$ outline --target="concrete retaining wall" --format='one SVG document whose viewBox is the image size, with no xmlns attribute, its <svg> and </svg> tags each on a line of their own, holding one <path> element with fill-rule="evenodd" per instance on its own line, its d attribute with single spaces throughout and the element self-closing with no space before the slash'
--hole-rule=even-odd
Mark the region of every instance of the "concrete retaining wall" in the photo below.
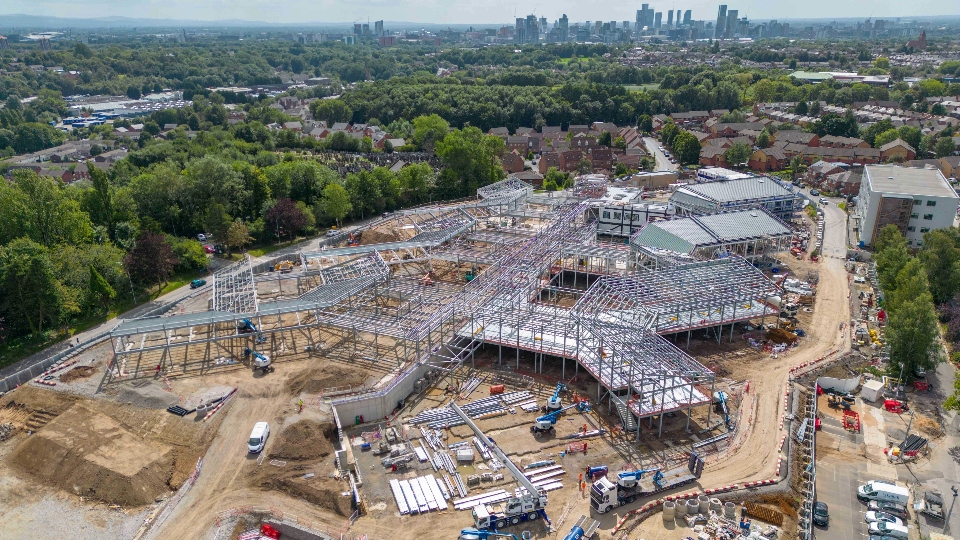
<svg viewBox="0 0 960 540">
<path fill-rule="evenodd" d="M 840 379 L 829 377 L 820 377 L 816 380 L 818 385 L 825 390 L 832 390 L 840 392 L 851 392 L 857 388 L 860 384 L 860 377 L 856 377 L 847 379 Z"/>
<path fill-rule="evenodd" d="M 404 399 L 414 391 L 416 381 L 425 376 L 434 367 L 428 364 L 422 364 L 405 370 L 388 388 L 378 391 L 334 400 L 333 403 L 344 426 L 354 425 L 355 416 L 362 415 L 367 422 L 385 418 L 396 408 L 399 401 Z"/>
</svg>

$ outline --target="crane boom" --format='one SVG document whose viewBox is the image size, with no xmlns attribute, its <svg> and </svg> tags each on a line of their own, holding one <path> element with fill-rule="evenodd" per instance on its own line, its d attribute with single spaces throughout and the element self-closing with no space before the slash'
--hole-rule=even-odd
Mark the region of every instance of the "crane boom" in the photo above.
<svg viewBox="0 0 960 540">
<path fill-rule="evenodd" d="M 493 454 L 497 457 L 510 473 L 527 491 L 530 496 L 536 498 L 540 492 L 533 484 L 499 448 L 490 438 L 488 438 L 472 420 L 455 402 L 451 401 L 450 406 L 452 410 L 461 417 L 468 426 L 474 431 L 475 435 L 487 444 Z"/>
</svg>

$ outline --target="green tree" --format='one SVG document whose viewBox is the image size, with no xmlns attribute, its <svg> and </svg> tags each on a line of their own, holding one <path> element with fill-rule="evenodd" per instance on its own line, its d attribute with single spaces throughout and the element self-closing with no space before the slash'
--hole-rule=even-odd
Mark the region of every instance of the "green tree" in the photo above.
<svg viewBox="0 0 960 540">
<path fill-rule="evenodd" d="M 593 168 L 590 160 L 583 156 L 578 162 L 577 167 L 577 172 L 582 175 L 591 173 Z"/>
<path fill-rule="evenodd" d="M 61 132 L 48 125 L 28 122 L 16 126 L 13 130 L 14 135 L 13 144 L 14 150 L 18 153 L 29 153 L 34 152 L 62 144 L 66 136 Z"/>
<path fill-rule="evenodd" d="M 638 129 L 643 133 L 649 133 L 653 131 L 652 117 L 647 114 L 641 114 L 638 120 Z"/>
<path fill-rule="evenodd" d="M 413 143 L 422 150 L 431 151 L 448 135 L 450 127 L 448 122 L 435 113 L 427 116 L 419 116 L 413 120 Z"/>
<path fill-rule="evenodd" d="M 672 121 L 669 121 L 663 125 L 661 129 L 661 138 L 664 144 L 672 148 L 672 142 L 674 137 L 679 134 L 680 130 Z"/>
<path fill-rule="evenodd" d="M 561 172 L 555 167 L 550 167 L 544 177 L 543 184 L 545 190 L 552 191 L 556 191 L 565 189 L 570 179 L 569 173 Z"/>
<path fill-rule="evenodd" d="M 934 151 L 937 158 L 947 157 L 953 154 L 957 148 L 951 137 L 940 137 L 937 141 L 934 147 Z"/>
<path fill-rule="evenodd" d="M 382 198 L 382 193 L 378 182 L 372 177 L 368 171 L 362 171 L 358 173 L 351 173 L 346 176 L 344 183 L 344 187 L 348 194 L 353 211 L 357 215 L 362 219 L 372 215 L 379 211 Z"/>
<path fill-rule="evenodd" d="M 890 70 L 890 61 L 887 57 L 880 56 L 874 61 L 874 65 L 878 68 L 885 70 Z"/>
<path fill-rule="evenodd" d="M 875 143 L 876 137 L 882 133 L 895 128 L 891 120 L 886 118 L 874 123 L 865 129 L 862 134 L 863 139 L 874 147 L 879 147 Z"/>
<path fill-rule="evenodd" d="M 0 250 L 0 309 L 0 313 L 13 332 L 40 335 L 45 326 L 59 323 L 70 311 L 65 302 L 63 287 L 56 277 L 46 248 L 28 238 L 19 238 L 11 242 Z"/>
<path fill-rule="evenodd" d="M 610 131 L 601 132 L 597 142 L 600 146 L 610 147 L 612 143 L 611 139 L 612 137 Z"/>
<path fill-rule="evenodd" d="M 238 220 L 232 223 L 227 231 L 225 242 L 229 249 L 236 249 L 241 250 L 253 240 L 245 223 Z"/>
<path fill-rule="evenodd" d="M 674 138 L 672 146 L 681 165 L 698 163 L 701 150 L 701 144 L 695 135 L 687 131 L 683 131 Z"/>
<path fill-rule="evenodd" d="M 435 174 L 432 168 L 426 163 L 420 163 L 403 167 L 397 174 L 397 178 L 400 188 L 400 197 L 405 207 L 420 204 L 428 201 L 430 193 L 434 186 L 435 178 Z"/>
<path fill-rule="evenodd" d="M 898 129 L 899 137 L 916 150 L 919 148 L 923 134 L 919 128 L 908 126 L 902 126 Z"/>
<path fill-rule="evenodd" d="M 116 291 L 104 277 L 99 272 L 92 264 L 89 268 L 89 289 L 93 299 L 101 305 L 104 312 L 108 309 L 110 300 L 116 296 Z"/>
<path fill-rule="evenodd" d="M 910 258 L 906 240 L 899 229 L 894 225 L 888 225 L 879 231 L 873 241 L 875 254 L 874 258 L 877 268 L 877 275 L 881 288 L 885 291 L 891 290 L 895 285 L 897 276 Z"/>
<path fill-rule="evenodd" d="M 768 148 L 770 145 L 770 135 L 765 129 L 757 136 L 756 143 L 759 148 Z"/>
<path fill-rule="evenodd" d="M 92 222 L 106 228 L 110 237 L 113 238 L 114 234 L 114 214 L 112 202 L 112 193 L 108 174 L 104 171 L 94 166 L 89 166 L 89 172 L 92 186 L 91 195 L 91 207 L 89 212 Z"/>
<path fill-rule="evenodd" d="M 322 99 L 311 102 L 309 107 L 314 119 L 328 122 L 331 125 L 338 122 L 349 122 L 352 120 L 353 112 L 349 106 L 341 99 Z"/>
<path fill-rule="evenodd" d="M 461 130 L 455 130 L 437 142 L 436 153 L 441 159 L 445 168 L 453 174 L 447 178 L 455 181 L 455 189 L 451 192 L 440 193 L 441 197 L 458 197 L 475 193 L 478 188 L 498 181 L 506 177 L 500 159 L 505 150 L 505 144 L 502 138 L 483 134 L 477 127 L 468 127 Z"/>
<path fill-rule="evenodd" d="M 341 185 L 337 183 L 330 183 L 324 188 L 323 197 L 327 214 L 336 221 L 337 225 L 341 226 L 341 220 L 351 212 L 352 208 L 349 195 L 346 189 Z"/>
<path fill-rule="evenodd" d="M 939 331 L 933 299 L 927 287 L 927 281 L 923 266 L 917 258 L 910 258 L 897 275 L 893 289 L 887 296 L 888 321 L 886 331 L 886 335 L 890 349 L 890 373 L 898 373 L 902 367 L 908 380 L 918 367 L 931 368 L 935 362 Z"/>
<path fill-rule="evenodd" d="M 808 105 L 806 101 L 802 100 L 797 103 L 795 109 L 795 113 L 799 115 L 807 115 L 809 111 Z"/>
<path fill-rule="evenodd" d="M 896 129 L 890 129 L 876 136 L 874 140 L 874 145 L 878 148 L 895 140 L 900 138 L 900 132 Z"/>
<path fill-rule="evenodd" d="M 735 143 L 724 151 L 724 157 L 728 165 L 737 166 L 748 161 L 750 156 L 752 153 L 752 148 L 748 145 L 744 143 Z"/>
<path fill-rule="evenodd" d="M 205 216 L 204 223 L 205 231 L 213 234 L 216 239 L 224 239 L 229 228 L 233 222 L 233 218 L 227 213 L 223 205 L 219 203 L 211 203 L 207 209 Z"/>
<path fill-rule="evenodd" d="M 388 154 L 394 152 L 394 148 L 392 143 L 389 139 L 385 141 L 384 140 L 383 148 L 383 152 Z"/>
<path fill-rule="evenodd" d="M 952 299 L 957 293 L 960 288 L 960 251 L 957 247 L 957 230 L 934 230 L 924 234 L 923 245 L 919 252 L 918 256 L 926 271 L 930 292 L 935 303 L 942 304 Z"/>
</svg>

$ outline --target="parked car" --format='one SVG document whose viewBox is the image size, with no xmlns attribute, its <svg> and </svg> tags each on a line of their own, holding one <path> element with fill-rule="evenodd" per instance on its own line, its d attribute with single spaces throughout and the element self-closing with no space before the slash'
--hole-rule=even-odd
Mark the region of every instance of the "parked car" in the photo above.
<svg viewBox="0 0 960 540">
<path fill-rule="evenodd" d="M 884 501 L 870 501 L 867 507 L 868 511 L 880 511 L 904 519 L 908 517 L 907 509 L 904 505 L 896 503 Z"/>
<path fill-rule="evenodd" d="M 204 250 L 205 252 L 210 254 L 215 253 L 216 250 L 215 249 L 212 245 L 204 245 Z"/>
<path fill-rule="evenodd" d="M 866 280 L 865 280 L 864 276 L 856 275 L 853 280 L 855 283 L 865 283 Z"/>
<path fill-rule="evenodd" d="M 197 235 L 197 240 L 202 242 L 206 240 L 207 238 L 205 234 L 201 233 Z"/>
<path fill-rule="evenodd" d="M 196 289 L 203 286 L 207 284 L 206 280 L 202 279 L 196 279 L 191 281 L 190 286 L 191 289 Z"/>
<path fill-rule="evenodd" d="M 813 510 L 813 520 L 814 524 L 824 527 L 828 527 L 829 521 L 828 504 L 819 501 L 814 503 Z"/>
<path fill-rule="evenodd" d="M 878 535 L 900 540 L 906 540 L 909 536 L 909 530 L 907 526 L 884 522 L 874 522 L 869 524 L 869 535 Z"/>
<path fill-rule="evenodd" d="M 819 196 L 820 194 L 820 193 L 817 189 L 813 189 L 810 191 L 810 195 L 813 196 Z"/>
<path fill-rule="evenodd" d="M 326 236 L 331 237 L 338 235 L 341 231 L 338 229 L 334 228 L 327 231 Z"/>
<path fill-rule="evenodd" d="M 868 511 L 865 515 L 865 520 L 867 523 L 882 522 L 893 523 L 902 526 L 903 522 L 901 519 L 890 514 L 878 511 Z"/>
</svg>

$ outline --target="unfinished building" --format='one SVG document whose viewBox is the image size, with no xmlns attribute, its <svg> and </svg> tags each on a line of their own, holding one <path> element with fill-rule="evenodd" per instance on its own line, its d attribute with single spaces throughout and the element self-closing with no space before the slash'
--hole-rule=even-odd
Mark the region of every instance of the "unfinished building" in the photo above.
<svg viewBox="0 0 960 540">
<path fill-rule="evenodd" d="M 549 362 L 567 374 L 585 372 L 599 382 L 597 400 L 605 400 L 619 411 L 625 429 L 635 428 L 640 419 L 663 419 L 663 414 L 688 410 L 712 401 L 714 373 L 670 341 L 698 329 L 714 328 L 719 340 L 734 323 L 777 313 L 764 302 L 778 288 L 748 261 L 737 255 L 705 261 L 691 255 L 630 244 L 610 244 L 597 241 L 597 201 L 567 193 L 535 194 L 529 184 L 512 178 L 480 189 L 477 201 L 402 212 L 371 225 L 342 245 L 299 254 L 293 267 L 284 272 L 254 272 L 273 265 L 253 265 L 249 257 L 215 273 L 209 310 L 122 322 L 112 333 L 114 354 L 101 385 L 165 374 L 201 373 L 249 363 L 249 353 L 259 351 L 280 362 L 288 355 L 341 355 L 349 361 L 378 365 L 383 374 L 377 384 L 333 398 L 340 417 L 384 417 L 413 390 L 415 381 L 434 368 L 450 369 L 474 362 L 476 350 L 485 345 L 498 349 L 498 363 L 519 362 L 520 351 L 533 352 L 538 372 Z"/>
</svg>

